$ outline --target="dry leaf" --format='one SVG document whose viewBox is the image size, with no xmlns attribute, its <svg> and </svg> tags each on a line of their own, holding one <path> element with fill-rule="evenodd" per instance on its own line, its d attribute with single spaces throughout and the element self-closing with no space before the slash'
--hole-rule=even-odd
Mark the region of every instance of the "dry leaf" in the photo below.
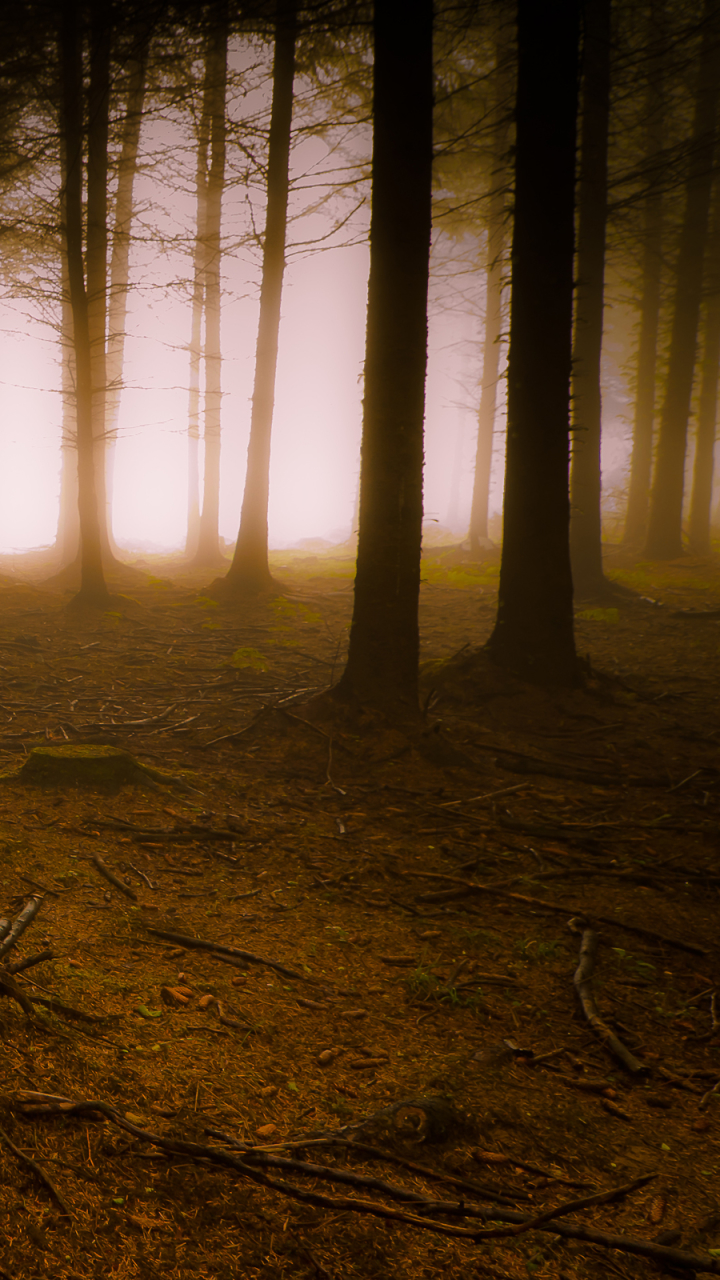
<svg viewBox="0 0 720 1280">
<path fill-rule="evenodd" d="M 660 1223 L 665 1213 L 666 1203 L 665 1198 L 658 1196 L 652 1200 L 649 1213 L 649 1218 L 652 1223 L 656 1225 Z"/>
<path fill-rule="evenodd" d="M 263 1138 L 270 1137 L 277 1132 L 277 1126 L 273 1124 L 267 1124 L 257 1128 L 255 1132 L 257 1137 Z"/>
<path fill-rule="evenodd" d="M 162 986 L 160 994 L 162 999 L 165 1004 L 174 1007 L 181 1007 L 187 1005 L 188 1001 L 188 997 L 176 988 Z"/>
<path fill-rule="evenodd" d="M 214 996 L 210 994 L 206 994 L 199 999 L 198 1003 L 198 1007 L 204 1010 L 208 1008 L 213 1004 L 215 1000 Z"/>
</svg>

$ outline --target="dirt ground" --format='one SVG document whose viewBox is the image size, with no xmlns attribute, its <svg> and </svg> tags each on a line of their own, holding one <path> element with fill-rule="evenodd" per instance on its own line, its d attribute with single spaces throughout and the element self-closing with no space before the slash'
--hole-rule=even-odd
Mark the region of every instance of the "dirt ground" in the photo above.
<svg viewBox="0 0 720 1280">
<path fill-rule="evenodd" d="M 593 672 L 584 691 L 544 693 L 487 669 L 472 682 L 444 681 L 441 660 L 487 639 L 494 617 L 498 564 L 437 548 L 425 561 L 421 608 L 428 734 L 421 750 L 397 732 L 336 731 L 305 721 L 304 703 L 340 674 L 352 601 L 352 560 L 287 552 L 274 556 L 284 596 L 234 612 L 202 595 L 203 578 L 169 562 L 140 563 L 117 585 L 123 599 L 106 614 L 74 614 L 33 563 L 0 562 L 0 914 L 12 919 L 38 894 L 40 911 L 0 965 L 0 1276 L 29 1277 L 321 1277 L 560 1277 L 691 1275 L 679 1254 L 695 1254 L 698 1273 L 720 1267 L 720 1015 L 717 1009 L 720 562 L 684 561 L 662 567 L 609 557 L 610 574 L 636 592 L 615 609 L 579 607 L 576 636 Z M 32 748 L 123 747 L 156 773 L 119 785 L 31 783 L 16 775 Z M 620 1188 L 617 1199 L 566 1212 L 543 1230 L 473 1239 L 458 1233 L 493 1229 Z M 589 925 L 599 934 L 592 987 L 601 1023 L 591 1028 L 572 982 Z M 592 1231 L 660 1246 L 654 1258 L 592 1241 Z M 53 956 L 9 978 L 7 966 L 47 949 Z"/>
</svg>

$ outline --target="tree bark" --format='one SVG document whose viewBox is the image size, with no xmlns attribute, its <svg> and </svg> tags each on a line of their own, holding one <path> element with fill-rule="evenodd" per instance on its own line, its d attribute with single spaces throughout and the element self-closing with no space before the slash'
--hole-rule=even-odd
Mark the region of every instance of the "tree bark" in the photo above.
<svg viewBox="0 0 720 1280">
<path fill-rule="evenodd" d="M 109 12 L 101 0 L 93 0 L 90 13 L 90 74 L 88 95 L 87 144 L 87 185 L 86 278 L 88 321 L 90 338 L 93 409 L 93 429 L 95 441 L 95 473 L 101 545 L 104 555 L 111 555 L 105 470 L 106 448 L 107 342 L 108 158 L 111 35 Z"/>
<path fill-rule="evenodd" d="M 116 550 L 112 530 L 112 511 L 114 464 L 122 386 L 129 279 L 130 233 L 133 214 L 133 190 L 137 171 L 140 134 L 146 86 L 148 57 L 151 29 L 149 25 L 139 31 L 132 57 L 119 163 L 110 267 L 110 283 L 107 326 L 105 442 L 106 523 L 109 547 L 112 552 Z"/>
<path fill-rule="evenodd" d="M 665 132 L 665 98 L 663 82 L 665 0 L 651 0 L 648 18 L 648 34 L 650 42 L 657 41 L 660 32 L 660 45 L 650 62 L 646 100 L 646 163 L 649 173 L 644 208 L 642 275 L 640 307 L 640 327 L 638 347 L 633 436 L 626 517 L 623 539 L 624 545 L 630 549 L 640 548 L 647 533 L 656 387 L 657 351 L 661 302 L 663 229 L 663 199 L 659 159 Z"/>
<path fill-rule="evenodd" d="M 707 236 L 716 138 L 718 99 L 720 95 L 720 46 L 716 0 L 704 0 L 703 29 L 685 206 L 677 263 L 667 382 L 659 429 L 654 480 L 651 493 L 646 556 L 652 559 L 674 559 L 682 554 L 682 519 L 686 446 L 702 289 L 703 262 Z"/>
<path fill-rule="evenodd" d="M 576 596 L 593 596 L 609 589 L 603 573 L 601 507 L 601 360 L 603 329 L 605 251 L 607 211 L 607 168 L 610 85 L 611 0 L 585 0 L 584 13 L 581 148 L 578 190 L 578 230 L 572 384 L 573 423 L 570 542 L 574 592 Z"/>
<path fill-rule="evenodd" d="M 297 25 L 297 0 L 277 0 L 273 71 L 273 91 L 268 159 L 267 206 L 251 422 L 245 483 L 239 532 L 232 564 L 225 581 L 233 591 L 256 593 L 273 584 L 268 562 L 268 512 L 271 441 L 286 239 L 290 152 Z"/>
<path fill-rule="evenodd" d="M 60 247 L 61 283 L 61 368 L 62 420 L 59 509 L 55 548 L 63 565 L 72 563 L 79 555 L 80 538 L 78 504 L 75 400 L 76 380 L 73 341 L 73 317 L 70 295 L 66 245 L 63 236 Z M 65 225 L 67 169 L 64 140 L 61 133 L 60 142 L 61 195 L 61 226 Z"/>
<path fill-rule="evenodd" d="M 573 598 L 569 546 L 569 392 L 571 368 L 575 166 L 579 25 L 579 0 L 518 0 L 518 78 L 516 115 L 515 208 L 512 253 L 511 318 L 508 366 L 508 421 L 503 540 L 497 621 L 487 648 L 494 661 L 536 684 L 573 686 L 580 683 L 573 628 Z"/>
<path fill-rule="evenodd" d="M 495 112 L 496 116 L 492 149 L 493 157 L 492 189 L 488 208 L 485 323 L 483 342 L 482 372 L 474 480 L 469 529 L 470 551 L 477 556 L 481 549 L 490 545 L 488 530 L 488 512 L 502 323 L 503 253 L 505 244 L 507 207 L 505 169 L 511 116 L 507 99 L 510 91 L 507 63 L 508 52 L 502 44 L 498 44 L 496 68 Z"/>
<path fill-rule="evenodd" d="M 701 383 L 698 409 L 692 493 L 688 529 L 688 549 L 693 555 L 707 556 L 711 549 L 711 515 L 718 398 L 718 378 L 720 370 L 720 191 L 716 185 L 713 225 L 710 233 L 704 284 L 705 295 L 704 342 L 701 369 Z"/>
<path fill-rule="evenodd" d="M 198 133 L 196 176 L 196 232 L 193 268 L 193 284 L 189 354 L 188 435 L 188 520 L 185 553 L 188 558 L 194 557 L 198 551 L 200 511 L 199 468 L 200 410 L 200 374 L 202 359 L 202 327 L 205 299 L 207 170 L 210 128 L 210 102 L 208 61 L 206 56 L 206 71 Z"/>
<path fill-rule="evenodd" d="M 205 306 L 204 466 L 203 497 L 198 529 L 198 543 L 193 563 L 200 566 L 211 567 L 225 563 L 219 545 L 219 524 L 221 417 L 221 214 L 225 178 L 227 59 L 229 16 L 226 0 L 220 0 L 208 45 L 207 62 L 210 126 L 210 157 L 206 193 L 204 293 Z"/>
<path fill-rule="evenodd" d="M 59 46 L 61 73 L 61 94 L 60 125 L 67 162 L 67 172 L 64 196 L 63 227 L 73 325 L 73 338 L 76 379 L 76 423 L 78 466 L 78 498 L 81 538 L 81 587 L 77 600 L 90 604 L 105 604 L 109 598 L 103 572 L 95 472 L 93 416 L 93 354 L 91 346 L 88 295 L 86 291 L 83 256 L 82 161 L 83 157 L 83 86 L 82 43 L 76 0 L 64 0 L 61 15 Z"/>
<path fill-rule="evenodd" d="M 363 414 L 360 513 L 354 604 L 347 666 L 335 692 L 341 698 L 397 717 L 418 716 L 418 613 L 422 512 L 423 429 L 427 351 L 427 299 L 431 217 L 433 91 L 432 34 L 432 0 L 384 0 L 374 11 L 372 203 Z"/>
</svg>

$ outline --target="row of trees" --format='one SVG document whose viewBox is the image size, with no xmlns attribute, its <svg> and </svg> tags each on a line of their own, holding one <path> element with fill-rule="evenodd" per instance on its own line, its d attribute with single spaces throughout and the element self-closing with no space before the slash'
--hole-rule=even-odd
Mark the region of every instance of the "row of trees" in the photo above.
<svg viewBox="0 0 720 1280">
<path fill-rule="evenodd" d="M 226 85 L 229 39 L 242 31 L 274 42 L 262 278 L 248 465 L 238 541 L 231 567 L 213 590 L 236 596 L 271 586 L 267 555 L 269 460 L 286 237 L 293 96 L 299 53 L 308 68 L 351 62 L 355 87 L 367 73 L 372 27 L 372 208 L 357 576 L 349 661 L 339 692 L 376 705 L 417 708 L 417 613 L 422 515 L 422 448 L 434 127 L 444 231 L 450 237 L 474 236 L 484 260 L 486 320 L 471 544 L 485 538 L 500 336 L 509 302 L 508 421 L 503 545 L 498 620 L 488 648 L 493 657 L 534 680 L 573 684 L 579 679 L 572 625 L 573 592 L 605 592 L 601 540 L 601 354 L 608 281 L 640 279 L 636 417 L 627 536 L 656 556 L 679 555 L 687 434 L 701 314 L 705 313 L 701 395 L 692 522 L 696 547 L 709 530 L 720 327 L 717 281 L 720 217 L 712 212 L 720 65 L 717 0 L 704 0 L 698 12 L 676 0 L 650 0 L 646 7 L 608 0 L 526 0 L 453 5 L 422 0 L 378 0 L 373 8 L 327 0 L 299 6 L 296 0 L 238 7 L 225 0 L 184 8 L 64 0 L 59 10 L 26 5 L 7 68 L 26 75 L 29 31 L 46 33 L 43 109 L 57 122 L 58 195 L 67 385 L 74 406 L 83 602 L 102 603 L 108 598 L 104 570 L 112 551 L 105 518 L 108 428 L 117 420 L 134 182 L 148 73 L 183 83 L 178 46 L 188 41 L 205 64 L 197 134 L 197 230 L 194 261 L 189 409 L 189 550 L 208 568 L 219 562 L 217 518 L 221 400 L 220 295 L 221 214 L 227 150 Z M 39 103 L 27 95 L 13 116 L 8 187 L 48 159 L 48 148 L 22 149 L 23 130 Z M 649 512 L 639 510 L 648 493 L 658 369 L 666 373 Z M 112 228 L 108 204 L 111 120 L 120 121 Z M 204 362 L 204 492 L 199 500 L 200 362 Z M 113 69 L 122 68 L 126 100 L 113 114 Z M 662 105 L 669 95 L 676 101 L 671 133 Z M 572 517 L 568 484 L 570 427 L 574 434 L 571 475 Z M 503 290 L 510 237 L 510 291 Z M 617 130 L 626 115 L 633 116 L 633 130 Z"/>
</svg>

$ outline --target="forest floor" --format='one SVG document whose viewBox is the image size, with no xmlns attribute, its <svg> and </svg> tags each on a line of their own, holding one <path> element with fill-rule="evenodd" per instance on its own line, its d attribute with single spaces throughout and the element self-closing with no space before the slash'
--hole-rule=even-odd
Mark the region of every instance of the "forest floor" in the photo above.
<svg viewBox="0 0 720 1280">
<path fill-rule="evenodd" d="M 12 560 L 0 561 L 0 914 L 15 918 L 33 893 L 44 894 L 37 916 L 0 966 L 0 1276 L 97 1278 L 376 1277 L 653 1277 L 693 1253 L 700 1273 L 720 1265 L 720 1061 L 718 982 L 720 561 L 634 564 L 609 556 L 610 574 L 638 592 L 615 608 L 578 608 L 578 645 L 595 672 L 586 690 L 546 693 L 487 670 L 471 691 L 432 691 L 433 666 L 425 682 L 429 718 L 463 754 L 449 767 L 395 733 L 329 731 L 306 722 L 303 704 L 341 672 L 352 600 L 351 559 L 284 553 L 274 557 L 286 594 L 237 612 L 218 605 L 199 590 L 206 578 L 159 559 L 129 577 L 120 604 L 104 614 L 78 614 L 37 581 L 17 582 Z M 488 637 L 494 617 L 498 564 L 438 548 L 425 559 L 421 607 L 423 661 L 441 660 Z M 114 744 L 169 778 L 109 786 L 32 784 L 14 776 L 33 746 Z M 627 1067 L 587 1022 L 572 984 L 586 921 L 600 933 L 593 985 L 599 1013 L 629 1052 Z M 580 1208 L 525 1234 L 475 1239 L 464 1236 L 620 1188 L 617 1199 Z M 650 1245 L 651 1257 L 591 1240 L 592 1231 Z M 45 948 L 53 957 L 8 979 L 11 963 Z"/>
</svg>

